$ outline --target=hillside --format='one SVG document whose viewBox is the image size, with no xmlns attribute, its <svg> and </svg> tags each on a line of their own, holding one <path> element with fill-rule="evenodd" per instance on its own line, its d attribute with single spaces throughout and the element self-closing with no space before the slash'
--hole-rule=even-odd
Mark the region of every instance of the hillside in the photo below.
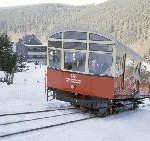
<svg viewBox="0 0 150 141">
<path fill-rule="evenodd" d="M 96 5 L 79 6 L 75 6 L 56 4 L 44 4 L 28 6 L 16 7 L 0 8 L 0 28 L 8 32 L 13 40 L 17 40 L 20 36 L 26 33 L 33 33 L 43 40 L 45 42 L 47 42 L 48 33 L 55 29 L 66 28 L 70 27 L 77 28 L 81 27 L 85 29 L 89 29 L 96 30 L 113 34 L 115 36 L 134 48 L 136 50 L 142 53 L 146 52 L 149 48 L 150 40 L 150 17 L 149 10 L 150 4 L 149 0 L 110 0 L 107 2 Z"/>
</svg>

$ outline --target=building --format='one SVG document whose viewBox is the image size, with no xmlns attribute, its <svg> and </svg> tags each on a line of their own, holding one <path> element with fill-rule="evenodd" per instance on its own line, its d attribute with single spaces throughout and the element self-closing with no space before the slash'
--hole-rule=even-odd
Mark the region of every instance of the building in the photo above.
<svg viewBox="0 0 150 141">
<path fill-rule="evenodd" d="M 27 52 L 26 56 L 27 62 L 43 62 L 44 63 L 45 62 L 46 64 L 46 48 L 48 48 L 44 45 L 28 45 L 26 44 L 24 45 L 27 50 Z"/>
<path fill-rule="evenodd" d="M 16 52 L 17 52 L 20 57 L 23 61 L 32 62 L 37 62 L 46 63 L 46 51 L 47 47 L 46 45 L 42 45 L 41 41 L 33 34 L 31 35 L 26 35 L 24 36 L 20 39 L 19 40 L 13 47 L 15 51 Z"/>
<path fill-rule="evenodd" d="M 26 61 L 27 59 L 27 55 L 26 57 L 27 51 L 27 49 L 25 48 L 23 39 L 19 39 L 19 40 L 15 45 L 14 43 L 13 48 L 14 52 L 16 52 L 22 59 L 23 57 L 23 61 Z"/>
</svg>

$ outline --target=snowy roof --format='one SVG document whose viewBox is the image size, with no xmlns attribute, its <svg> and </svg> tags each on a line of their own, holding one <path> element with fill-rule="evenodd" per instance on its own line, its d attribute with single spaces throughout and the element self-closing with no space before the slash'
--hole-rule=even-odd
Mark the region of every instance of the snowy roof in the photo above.
<svg viewBox="0 0 150 141">
<path fill-rule="evenodd" d="M 31 45 L 35 44 L 38 45 L 42 45 L 41 41 L 33 34 L 31 35 L 26 35 L 22 37 L 22 38 L 24 42 L 24 44 L 30 44 L 28 45 L 33 44 Z"/>
</svg>

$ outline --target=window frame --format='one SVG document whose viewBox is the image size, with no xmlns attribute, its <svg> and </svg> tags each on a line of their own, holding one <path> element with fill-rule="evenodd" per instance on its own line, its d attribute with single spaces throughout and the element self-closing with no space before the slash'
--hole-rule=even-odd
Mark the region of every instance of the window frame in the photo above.
<svg viewBox="0 0 150 141">
<path fill-rule="evenodd" d="M 113 76 L 113 71 L 115 70 L 111 70 L 115 68 L 115 62 L 116 60 L 114 58 L 116 54 L 115 49 L 115 45 L 114 41 L 110 40 L 111 41 L 93 41 L 89 40 L 89 36 L 91 32 L 87 32 L 87 40 L 70 39 L 65 39 L 63 38 L 64 36 L 64 32 L 66 32 L 65 30 L 63 33 L 62 31 L 62 39 L 59 39 L 49 38 L 49 40 L 54 41 L 62 41 L 62 48 L 61 48 L 49 47 L 49 45 L 47 51 L 50 48 L 52 49 L 61 50 L 61 68 L 59 68 L 63 71 L 67 71 L 70 72 L 86 74 L 95 75 L 97 74 L 91 73 L 89 71 L 89 55 L 91 52 L 99 54 L 112 54 L 112 65 L 110 66 L 111 74 L 112 75 L 107 75 L 107 74 L 105 75 L 110 77 Z M 76 71 L 65 69 L 65 65 L 64 67 L 65 61 L 65 55 L 64 57 L 65 51 L 72 52 L 78 52 L 85 53 L 85 71 L 83 72 Z M 87 47 L 87 49 L 86 50 L 72 49 L 65 49 L 63 44 L 65 43 L 63 42 L 77 42 L 86 43 Z M 90 43 L 95 43 L 107 45 L 112 45 L 112 51 L 92 51 L 88 50 L 90 49 L 89 47 Z M 49 56 L 47 53 L 47 57 L 49 58 Z M 49 63 L 47 59 L 48 65 Z M 101 74 L 98 75 L 101 76 Z M 52 66 L 47 66 L 50 67 Z M 56 69 L 58 69 L 57 67 Z"/>
<path fill-rule="evenodd" d="M 112 64 L 111 62 L 112 65 L 110 67 L 111 75 L 108 75 L 104 73 L 104 75 L 103 73 L 101 74 L 90 73 L 90 72 L 89 70 L 89 74 L 92 74 L 102 76 L 102 75 L 112 76 L 112 71 L 111 71 L 113 64 L 113 54 L 111 52 L 107 52 L 95 51 L 89 51 L 89 53 L 95 53 L 99 55 L 104 54 L 102 55 L 109 54 L 110 54 L 112 58 Z M 90 60 L 89 59 L 90 57 L 88 59 L 88 69 L 89 67 Z M 90 54 L 88 55 L 90 56 Z"/>
<path fill-rule="evenodd" d="M 47 51 L 47 55 L 48 67 L 51 67 L 55 69 L 61 69 L 62 67 L 61 68 L 62 60 L 62 49 L 60 49 L 52 47 L 48 47 Z M 60 57 L 60 67 L 59 68 L 57 67 L 58 68 L 51 66 L 50 65 L 50 58 L 49 51 L 50 53 L 49 49 L 50 50 L 56 51 L 54 50 L 60 51 L 61 56 Z"/>
<path fill-rule="evenodd" d="M 87 50 L 87 43 L 81 42 L 63 42 L 63 49 L 66 50 L 71 50 L 69 49 L 73 50 Z M 68 43 L 78 43 L 85 44 L 85 49 L 84 48 L 78 49 L 69 48 L 65 48 L 65 44 Z"/>
<path fill-rule="evenodd" d="M 62 39 L 62 32 L 56 32 L 58 33 L 54 33 L 54 34 L 49 37 L 51 38 L 58 39 Z M 55 35 L 60 35 L 60 37 L 55 37 Z"/>
<path fill-rule="evenodd" d="M 89 40 L 91 41 L 111 41 L 111 40 L 103 35 L 100 35 L 96 33 L 89 33 Z M 93 35 L 93 37 L 94 38 L 94 36 L 97 37 L 99 37 L 99 40 L 98 39 L 91 39 L 92 37 L 91 35 Z M 102 40 L 103 38 L 104 40 Z M 101 40 L 100 39 L 101 37 Z M 106 39 L 107 40 L 105 40 L 105 39 Z"/>
<path fill-rule="evenodd" d="M 87 32 L 83 32 L 83 31 L 74 31 L 72 30 L 72 31 L 64 31 L 64 36 L 63 36 L 63 39 L 74 39 L 74 40 L 87 40 L 87 35 L 88 33 Z M 72 33 L 75 33 L 75 32 L 78 33 L 76 36 L 75 34 L 72 34 L 72 36 L 77 37 L 77 38 L 68 38 L 68 37 L 65 37 L 67 33 L 67 32 L 70 32 L 71 33 L 72 32 Z M 80 38 L 80 37 L 78 37 L 79 36 L 79 34 L 83 34 L 82 37 L 83 37 L 83 35 L 86 37 L 86 38 Z M 84 34 L 85 34 L 85 35 Z M 68 35 L 67 35 L 68 36 Z"/>
<path fill-rule="evenodd" d="M 69 49 L 65 49 L 64 51 L 64 55 L 65 53 L 65 51 L 73 53 L 75 52 L 79 52 L 85 54 L 85 66 L 86 64 L 86 55 L 87 51 L 85 50 L 77 50 Z M 67 71 L 72 72 L 85 73 L 85 70 L 84 72 L 72 70 L 69 70 L 65 68 L 65 55 L 64 56 L 64 60 L 63 64 L 64 62 L 64 66 L 63 70 Z M 86 65 L 85 68 L 86 70 Z"/>
</svg>

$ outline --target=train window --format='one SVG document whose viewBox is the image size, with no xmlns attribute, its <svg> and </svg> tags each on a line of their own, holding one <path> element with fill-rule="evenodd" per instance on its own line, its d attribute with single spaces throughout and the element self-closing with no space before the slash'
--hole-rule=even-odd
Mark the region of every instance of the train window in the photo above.
<svg viewBox="0 0 150 141">
<path fill-rule="evenodd" d="M 86 53 L 77 52 L 73 52 L 65 51 L 64 54 L 65 59 L 64 60 L 64 67 L 65 69 L 74 71 L 85 72 L 85 67 Z"/>
<path fill-rule="evenodd" d="M 51 36 L 50 38 L 61 39 L 62 39 L 62 32 L 58 33 L 57 33 Z"/>
<path fill-rule="evenodd" d="M 31 58 L 33 58 L 33 55 L 28 55 L 29 60 Z"/>
<path fill-rule="evenodd" d="M 116 56 L 116 71 L 119 76 L 125 73 L 125 65 L 126 59 L 126 55 L 122 56 Z"/>
<path fill-rule="evenodd" d="M 87 32 L 83 32 L 71 31 L 66 31 L 68 32 L 64 32 L 64 39 L 70 39 L 83 40 L 87 40 Z"/>
<path fill-rule="evenodd" d="M 33 51 L 33 48 L 28 48 L 28 51 Z"/>
<path fill-rule="evenodd" d="M 86 43 L 78 42 L 64 42 L 64 46 L 63 44 L 64 49 L 73 49 L 82 50 L 86 50 L 87 48 L 87 44 Z"/>
<path fill-rule="evenodd" d="M 42 47 L 41 50 L 41 52 L 46 52 L 46 47 Z"/>
<path fill-rule="evenodd" d="M 116 71 L 117 75 L 121 75 L 119 74 L 120 72 L 120 68 L 121 64 L 120 66 L 121 61 L 121 57 L 120 56 L 116 56 L 116 64 L 115 68 L 116 66 Z"/>
<path fill-rule="evenodd" d="M 132 80 L 133 78 L 134 70 L 135 66 L 134 68 L 135 64 L 134 59 L 128 58 L 127 57 L 126 64 L 126 69 L 125 74 L 125 78 L 128 79 Z"/>
<path fill-rule="evenodd" d="M 137 77 L 139 77 L 141 72 L 141 62 L 137 64 L 135 68 L 134 73 Z"/>
<path fill-rule="evenodd" d="M 91 39 L 89 40 L 96 41 L 111 41 L 111 40 L 103 36 L 101 36 L 97 34 L 90 33 L 89 38 Z"/>
<path fill-rule="evenodd" d="M 100 54 L 91 52 L 89 55 L 89 72 L 95 74 L 97 74 L 102 75 L 100 74 L 111 76 L 111 72 L 112 60 L 112 54 Z"/>
<path fill-rule="evenodd" d="M 62 42 L 60 41 L 48 41 L 48 45 L 49 47 L 62 48 Z"/>
<path fill-rule="evenodd" d="M 55 50 L 49 49 L 49 66 L 52 67 L 57 68 L 61 68 L 61 51 L 59 50 Z"/>
<path fill-rule="evenodd" d="M 90 46 L 90 51 L 99 51 L 112 52 L 113 48 L 113 46 L 108 44 L 100 44 L 94 43 L 90 43 L 89 48 Z"/>
</svg>

